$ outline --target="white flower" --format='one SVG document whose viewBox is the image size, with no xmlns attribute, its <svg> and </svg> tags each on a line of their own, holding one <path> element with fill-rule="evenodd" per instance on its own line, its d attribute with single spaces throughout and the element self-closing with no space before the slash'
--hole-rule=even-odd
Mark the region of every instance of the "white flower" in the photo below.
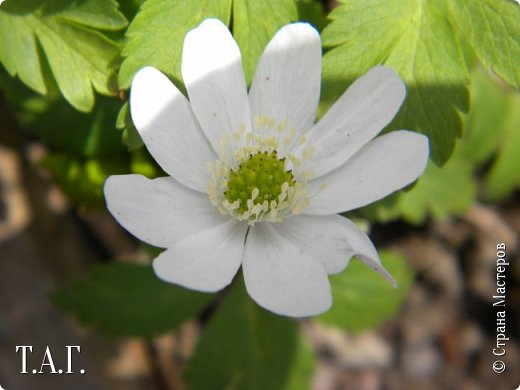
<svg viewBox="0 0 520 390">
<path fill-rule="evenodd" d="M 371 203 L 411 183 L 423 172 L 428 158 L 428 139 L 418 133 L 402 130 L 374 138 L 396 114 L 405 96 L 404 84 L 392 70 L 379 65 L 353 83 L 318 123 L 314 124 L 320 91 L 321 65 L 321 46 L 318 32 L 306 23 L 287 24 L 271 39 L 260 60 L 248 94 L 239 49 L 225 24 L 210 18 L 186 35 L 182 55 L 182 74 L 189 100 L 159 71 L 150 67 L 140 70 L 133 79 L 130 100 L 132 118 L 147 148 L 157 162 L 170 176 L 151 180 L 139 175 L 110 176 L 104 189 L 108 208 L 121 225 L 142 241 L 167 249 L 152 262 L 155 272 L 163 280 L 200 291 L 217 291 L 230 284 L 241 265 L 248 293 L 261 306 L 276 313 L 298 317 L 312 315 L 328 310 L 332 302 L 328 275 L 344 270 L 353 254 L 395 285 L 394 280 L 384 268 L 370 239 L 348 219 L 335 215 Z"/>
</svg>

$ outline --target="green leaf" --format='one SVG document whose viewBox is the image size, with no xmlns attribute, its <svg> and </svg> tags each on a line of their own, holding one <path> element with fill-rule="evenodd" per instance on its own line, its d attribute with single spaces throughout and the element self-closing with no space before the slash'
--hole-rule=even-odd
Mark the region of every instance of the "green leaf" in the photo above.
<svg viewBox="0 0 520 390">
<path fill-rule="evenodd" d="M 282 0 L 275 2 L 268 0 L 233 0 L 233 34 L 241 50 L 242 56 L 242 61 L 245 71 L 246 79 L 249 84 L 252 79 L 258 61 L 265 47 L 274 34 L 284 25 L 297 20 L 298 16 L 298 11 L 293 0 Z"/>
<path fill-rule="evenodd" d="M 301 390 L 310 388 L 311 381 L 314 373 L 316 364 L 314 354 L 308 342 L 303 335 L 300 335 L 297 347 L 292 360 L 292 364 L 289 370 L 290 372 L 287 384 L 282 388 L 285 390 Z"/>
<path fill-rule="evenodd" d="M 140 149 L 130 154 L 113 155 L 85 158 L 63 153 L 52 153 L 43 158 L 39 163 L 44 168 L 49 169 L 57 183 L 67 196 L 76 203 L 91 208 L 104 208 L 105 204 L 103 188 L 106 179 L 111 175 L 134 173 L 139 174 L 152 178 L 165 175 L 150 156 L 145 149 Z"/>
<path fill-rule="evenodd" d="M 430 138 L 431 157 L 438 165 L 447 161 L 454 147 L 456 138 L 461 134 L 462 124 L 458 111 L 466 111 L 468 107 L 468 97 L 467 86 L 469 77 L 457 37 L 447 19 L 441 2 L 414 0 L 352 0 L 345 3 L 331 13 L 332 22 L 324 29 L 322 36 L 324 45 L 332 48 L 323 58 L 324 97 L 325 101 L 333 101 L 346 89 L 346 85 L 375 65 L 382 63 L 396 70 L 406 83 L 408 91 L 407 98 L 398 116 L 389 127 L 393 129 L 402 128 L 421 131 Z"/>
<path fill-rule="evenodd" d="M 26 118 L 26 127 L 44 139 L 48 144 L 68 153 L 88 157 L 110 156 L 114 157 L 125 152 L 118 133 L 114 127 L 114 122 L 121 103 L 116 100 L 100 96 L 91 114 L 86 114 L 76 111 L 62 100 L 53 101 L 43 113 L 32 113 L 31 118 Z"/>
<path fill-rule="evenodd" d="M 137 13 L 140 7 L 145 1 L 146 0 L 118 0 L 121 12 L 123 13 L 128 20 L 133 20 L 133 19 Z"/>
<path fill-rule="evenodd" d="M 145 66 L 153 66 L 160 70 L 178 83 L 179 87 L 183 85 L 180 69 L 182 46 L 186 33 L 195 27 L 204 19 L 212 17 L 221 19 L 224 23 L 229 24 L 231 9 L 231 0 L 148 0 L 143 5 L 129 27 L 126 35 L 127 41 L 123 49 L 122 54 L 125 58 L 122 64 L 119 75 L 119 83 L 121 88 L 128 88 L 136 71 Z"/>
<path fill-rule="evenodd" d="M 320 321 L 340 327 L 350 331 L 357 331 L 378 326 L 383 322 L 394 317 L 398 312 L 412 283 L 413 275 L 404 258 L 397 254 L 389 251 L 381 251 L 380 256 L 385 267 L 393 276 L 398 284 L 398 289 L 394 288 L 378 274 L 358 261 L 352 261 L 344 272 L 330 276 L 332 288 L 333 304 L 332 309 L 316 318 Z"/>
<path fill-rule="evenodd" d="M 19 88 L 16 93 L 9 93 L 15 90 L 11 87 L 6 95 L 9 105 L 18 121 L 26 130 L 36 135 L 48 145 L 60 151 L 74 155 L 87 157 L 120 155 L 125 151 L 118 133 L 114 128 L 114 122 L 121 103 L 117 100 L 104 97 L 99 98 L 91 114 L 85 114 L 77 111 L 73 108 L 61 97 L 45 97 L 29 90 L 18 82 L 13 82 L 14 86 Z"/>
<path fill-rule="evenodd" d="M 120 157 L 81 158 L 76 156 L 62 153 L 53 153 L 48 155 L 40 162 L 40 166 L 49 170 L 60 187 L 71 200 L 78 204 L 91 208 L 104 208 L 103 186 L 106 179 L 113 174 L 125 174 L 129 172 L 130 166 L 128 159 Z"/>
<path fill-rule="evenodd" d="M 297 0 L 296 4 L 298 11 L 298 20 L 308 22 L 312 24 L 317 30 L 321 31 L 327 26 L 328 22 L 325 12 L 324 7 L 322 2 L 315 0 Z"/>
<path fill-rule="evenodd" d="M 445 219 L 450 216 L 464 213 L 475 201 L 477 190 L 476 180 L 473 176 L 473 163 L 455 151 L 451 159 L 442 167 L 429 163 L 425 172 L 414 187 L 409 191 L 402 194 L 398 202 L 397 211 L 406 221 L 416 224 L 420 224 L 430 215 L 437 219 Z"/>
<path fill-rule="evenodd" d="M 122 14 L 117 11 L 117 3 L 112 0 L 88 0 L 72 2 L 65 0 L 48 0 L 37 2 L 29 0 L 11 0 L 0 6 L 0 61 L 11 75 L 18 75 L 22 81 L 34 90 L 42 94 L 47 94 L 48 85 L 53 83 L 49 70 L 66 100 L 79 110 L 87 112 L 91 110 L 94 104 L 94 90 L 106 95 L 116 94 L 117 87 L 114 81 L 116 63 L 119 53 L 118 46 L 96 30 L 114 31 L 125 27 L 127 21 Z"/>
<path fill-rule="evenodd" d="M 116 122 L 116 128 L 123 130 L 123 134 L 122 138 L 123 142 L 127 147 L 129 151 L 136 150 L 144 146 L 144 144 L 131 118 L 129 104 L 127 100 L 121 108 L 120 112 L 118 114 Z"/>
<path fill-rule="evenodd" d="M 131 173 L 140 174 L 149 178 L 156 178 L 160 176 L 168 176 L 157 164 L 153 158 L 144 147 L 136 150 L 131 153 L 131 160 L 130 169 Z"/>
<path fill-rule="evenodd" d="M 231 291 L 203 331 L 200 342 L 185 373 L 185 380 L 189 389 L 283 389 L 295 382 L 291 375 L 291 368 L 308 366 L 308 362 L 298 362 L 299 339 L 297 324 L 289 319 L 272 314 L 258 307 L 247 295 L 241 275 L 238 276 Z"/>
<path fill-rule="evenodd" d="M 511 195 L 514 190 L 520 187 L 520 98 L 520 94 L 511 91 L 504 100 L 504 104 L 508 109 L 503 118 L 501 133 L 502 135 L 499 145 L 498 156 L 495 161 L 485 179 L 485 195 L 486 199 L 494 201 L 502 200 Z"/>
<path fill-rule="evenodd" d="M 60 309 L 75 316 L 82 323 L 92 326 L 105 333 L 112 336 L 136 336 L 149 337 L 163 333 L 177 327 L 185 321 L 196 315 L 213 299 L 213 295 L 195 292 L 163 282 L 156 277 L 150 266 L 143 266 L 129 263 L 116 262 L 94 267 L 85 280 L 70 283 L 52 294 L 53 300 Z"/>
<path fill-rule="evenodd" d="M 396 194 L 365 208 L 361 212 L 367 217 L 384 222 L 401 217 L 414 224 L 422 224 L 427 217 L 443 218 L 464 213 L 475 200 L 477 195 L 477 171 L 479 166 L 492 167 L 486 171 L 483 189 L 485 199 L 495 201 L 504 199 L 520 186 L 520 159 L 517 152 L 520 148 L 520 138 L 518 130 L 520 126 L 520 95 L 496 78 L 478 68 L 473 72 L 471 91 L 472 103 L 470 113 L 466 116 L 464 135 L 459 141 L 451 158 L 441 169 L 430 163 L 425 172 L 410 190 Z"/>
<path fill-rule="evenodd" d="M 454 0 L 448 2 L 453 21 L 453 25 L 457 27 L 470 43 L 475 51 L 480 61 L 487 67 L 491 69 L 511 85 L 520 88 L 520 6 L 511 0 Z"/>
<path fill-rule="evenodd" d="M 458 144 L 450 160 L 440 168 L 430 161 L 425 171 L 416 183 L 407 191 L 400 192 L 362 209 L 361 213 L 370 219 L 385 222 L 401 218 L 412 224 L 418 225 L 423 223 L 429 217 L 444 219 L 450 216 L 464 213 L 475 200 L 477 192 L 477 185 L 474 176 L 474 163 L 464 155 L 462 145 Z"/>
<path fill-rule="evenodd" d="M 477 163 L 485 163 L 496 150 L 499 142 L 502 139 L 506 121 L 509 113 L 512 109 L 509 97 L 510 92 L 497 82 L 496 78 L 492 78 L 481 69 L 477 68 L 472 77 L 471 100 L 472 100 L 471 109 L 465 121 L 465 126 L 464 135 L 460 147 L 464 150 L 460 151 L 469 159 Z"/>
<path fill-rule="evenodd" d="M 520 186 L 520 158 L 518 152 L 520 146 L 520 94 L 496 78 L 484 73 L 480 68 L 473 74 L 472 97 L 472 105 L 471 110 L 466 120 L 466 127 L 463 139 L 460 145 L 462 155 L 473 162 L 490 166 L 486 173 L 483 189 L 484 199 L 492 201 L 498 201 L 510 196 L 513 191 Z"/>
<path fill-rule="evenodd" d="M 229 25 L 233 11 L 233 32 L 242 52 L 242 58 L 248 80 L 252 77 L 259 57 L 268 41 L 281 26 L 297 19 L 297 10 L 293 0 L 284 0 L 276 5 L 269 1 L 232 0 L 198 0 L 189 2 L 182 0 L 148 0 L 132 22 L 127 33 L 127 42 L 123 49 L 124 60 L 119 75 L 119 82 L 122 88 L 128 88 L 136 71 L 145 66 L 153 66 L 165 73 L 182 89 L 183 83 L 180 69 L 183 40 L 187 32 L 195 27 L 206 18 L 215 17 L 220 19 Z M 124 129 L 123 139 L 129 150 L 135 150 L 143 145 L 132 123 L 127 105 L 125 105 L 118 116 L 118 128 Z"/>
<path fill-rule="evenodd" d="M 65 101 L 57 91 L 52 91 L 47 96 L 43 96 L 31 90 L 18 80 L 0 73 L 0 87 L 5 93 L 5 99 L 10 110 L 22 127 L 38 137 L 55 151 L 81 157 L 115 156 L 125 154 L 125 149 L 121 142 L 120 135 L 114 128 L 114 123 L 121 103 L 118 99 L 103 97 L 99 97 L 92 112 L 88 114 L 78 112 Z"/>
</svg>

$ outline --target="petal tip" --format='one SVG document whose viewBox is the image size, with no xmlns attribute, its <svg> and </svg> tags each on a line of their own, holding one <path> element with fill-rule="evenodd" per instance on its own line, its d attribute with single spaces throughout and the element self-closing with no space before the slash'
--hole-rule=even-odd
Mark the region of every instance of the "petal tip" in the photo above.
<svg viewBox="0 0 520 390">
<path fill-rule="evenodd" d="M 220 28 L 225 27 L 223 28 L 227 29 L 227 25 L 221 20 L 217 18 L 208 18 L 204 20 L 195 28 L 205 27 L 203 28 Z"/>
<path fill-rule="evenodd" d="M 166 77 L 163 73 L 156 68 L 151 66 L 146 66 L 139 69 L 134 75 L 132 79 L 131 90 L 131 94 L 135 89 L 139 89 L 142 87 L 147 87 L 151 78 L 155 79 L 159 77 Z"/>
<path fill-rule="evenodd" d="M 293 32 L 293 31 L 301 34 L 305 33 L 306 34 L 310 34 L 319 39 L 320 38 L 319 33 L 317 30 L 311 23 L 303 21 L 298 21 L 300 22 L 296 22 L 288 24 L 281 28 L 281 30 L 287 30 Z"/>
<path fill-rule="evenodd" d="M 411 132 L 411 133 L 416 135 L 417 136 L 418 144 L 417 149 L 418 147 L 419 153 L 418 151 L 421 160 L 420 160 L 422 168 L 421 172 L 420 172 L 419 176 L 424 172 L 427 166 L 430 153 L 429 139 L 426 135 L 415 132 Z"/>
<path fill-rule="evenodd" d="M 367 266 L 382 276 L 392 287 L 396 288 L 398 287 L 397 283 L 393 277 L 384 267 L 381 262 L 377 253 L 374 255 L 374 259 L 365 255 L 359 254 L 358 253 L 356 257 Z"/>
<path fill-rule="evenodd" d="M 112 175 L 108 176 L 103 185 L 103 192 L 105 197 L 107 201 L 114 193 L 114 192 L 118 193 L 121 188 L 119 187 L 123 186 L 130 181 L 143 180 L 141 179 L 148 180 L 147 178 L 141 175 L 135 174 L 125 174 L 121 175 Z"/>
<path fill-rule="evenodd" d="M 228 27 L 220 19 L 216 18 L 209 18 L 204 20 L 199 24 L 195 27 L 190 30 L 186 35 L 184 39 L 184 46 L 189 45 L 192 40 L 204 39 L 204 36 L 212 37 L 214 33 L 220 33 L 222 32 L 230 34 Z"/>
<path fill-rule="evenodd" d="M 389 282 L 389 284 L 395 289 L 399 288 L 398 287 L 398 284 L 394 278 L 387 272 L 382 276 Z"/>
<path fill-rule="evenodd" d="M 406 86 L 402 79 L 399 75 L 394 69 L 389 67 L 385 65 L 377 65 L 371 69 L 365 74 L 375 77 L 381 78 L 381 83 L 385 82 L 390 83 L 390 88 L 394 89 L 398 93 L 396 94 L 399 99 L 401 99 L 401 104 L 406 94 Z"/>
</svg>

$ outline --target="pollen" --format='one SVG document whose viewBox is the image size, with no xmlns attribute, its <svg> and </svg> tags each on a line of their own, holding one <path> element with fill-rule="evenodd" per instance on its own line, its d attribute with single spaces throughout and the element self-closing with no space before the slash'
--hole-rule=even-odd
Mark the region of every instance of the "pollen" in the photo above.
<svg viewBox="0 0 520 390">
<path fill-rule="evenodd" d="M 211 202 L 222 215 L 230 215 L 240 221 L 246 221 L 251 225 L 263 221 L 278 223 L 292 216 L 300 214 L 309 204 L 307 183 L 312 173 L 301 168 L 308 155 L 304 155 L 301 161 L 283 144 L 296 145 L 297 141 L 294 128 L 285 120 L 279 123 L 267 116 L 257 115 L 255 119 L 256 125 L 262 127 L 253 132 L 249 131 L 243 126 L 232 132 L 224 134 L 220 144 L 220 151 L 217 161 L 208 165 L 210 180 L 207 190 Z M 305 139 L 299 140 L 305 144 Z"/>
<path fill-rule="evenodd" d="M 271 206 L 277 205 L 282 202 L 287 198 L 289 188 L 294 188 L 295 181 L 291 171 L 286 170 L 285 158 L 279 159 L 276 151 L 270 152 L 265 151 L 250 156 L 239 165 L 238 169 L 230 171 L 229 177 L 227 185 L 227 189 L 224 193 L 226 200 L 231 204 L 238 205 L 237 211 L 242 214 L 249 212 L 247 211 L 257 210 L 263 213 L 269 213 Z"/>
</svg>

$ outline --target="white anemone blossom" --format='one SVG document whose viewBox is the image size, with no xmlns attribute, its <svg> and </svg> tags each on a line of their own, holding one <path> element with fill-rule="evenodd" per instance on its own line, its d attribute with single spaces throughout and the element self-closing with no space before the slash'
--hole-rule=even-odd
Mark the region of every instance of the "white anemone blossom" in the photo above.
<svg viewBox="0 0 520 390">
<path fill-rule="evenodd" d="M 300 317 L 321 313 L 329 308 L 332 300 L 328 275 L 343 271 L 353 255 L 395 285 L 395 281 L 384 268 L 370 239 L 354 223 L 337 214 L 369 204 L 411 183 L 424 171 L 428 156 L 428 138 L 415 132 L 399 130 L 374 138 L 393 118 L 405 97 L 405 88 L 398 76 L 389 68 L 377 66 L 353 83 L 317 124 L 315 120 L 320 92 L 321 66 L 321 46 L 318 32 L 307 23 L 288 24 L 278 31 L 263 51 L 248 93 L 242 66 L 240 50 L 226 26 L 219 20 L 209 18 L 188 33 L 184 41 L 181 70 L 188 100 L 164 74 L 151 67 L 142 68 L 133 79 L 130 98 L 132 119 L 148 150 L 168 176 L 151 180 L 136 174 L 111 176 L 107 179 L 104 190 L 108 208 L 119 223 L 135 236 L 152 245 L 166 249 L 152 263 L 158 278 L 195 290 L 215 292 L 230 284 L 241 266 L 248 294 L 261 306 L 278 314 Z"/>
</svg>

